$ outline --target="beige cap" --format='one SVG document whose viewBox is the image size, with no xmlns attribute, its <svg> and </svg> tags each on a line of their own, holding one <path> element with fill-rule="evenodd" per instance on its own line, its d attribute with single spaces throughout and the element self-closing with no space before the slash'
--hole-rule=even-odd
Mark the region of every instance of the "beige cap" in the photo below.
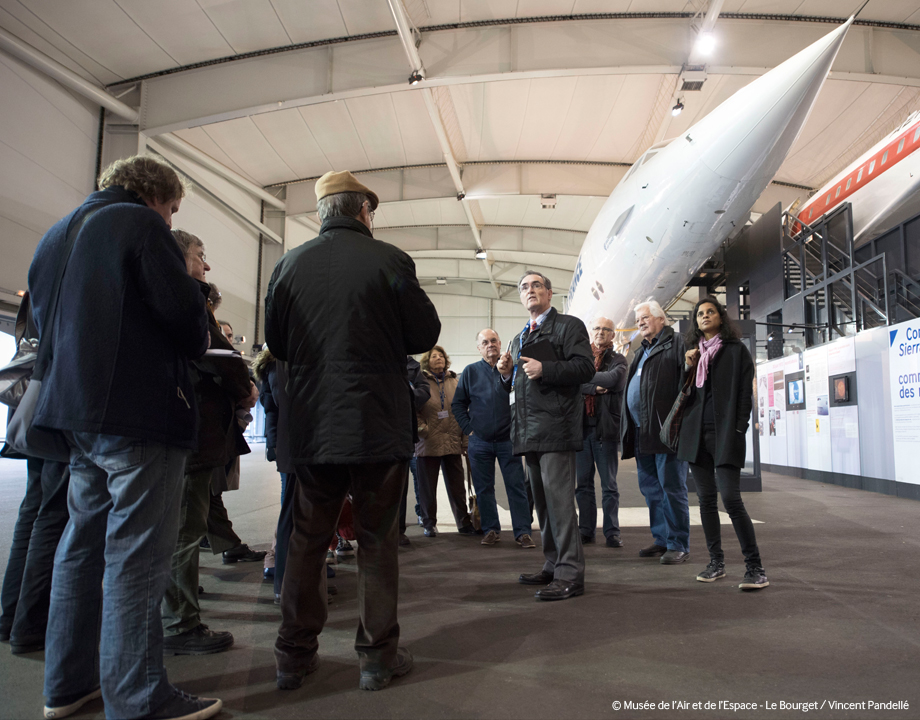
<svg viewBox="0 0 920 720">
<path fill-rule="evenodd" d="M 315 187 L 316 196 L 318 200 L 330 195 L 345 192 L 356 192 L 363 193 L 368 196 L 371 202 L 371 211 L 375 210 L 379 202 L 377 195 L 371 190 L 357 180 L 351 172 L 347 171 L 336 172 L 331 170 L 317 180 Z"/>
</svg>

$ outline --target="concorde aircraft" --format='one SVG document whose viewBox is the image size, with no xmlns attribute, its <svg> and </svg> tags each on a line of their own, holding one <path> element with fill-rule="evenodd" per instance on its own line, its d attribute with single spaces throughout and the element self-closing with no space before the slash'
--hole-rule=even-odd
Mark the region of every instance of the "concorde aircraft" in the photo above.
<svg viewBox="0 0 920 720">
<path fill-rule="evenodd" d="M 896 225 L 920 213 L 920 120 L 920 111 L 912 114 L 896 129 L 861 156 L 819 190 L 802 208 L 797 217 L 808 225 L 843 202 L 851 202 L 854 241 L 857 246 L 877 237 Z"/>
<path fill-rule="evenodd" d="M 652 147 L 633 165 L 605 202 L 585 239 L 571 283 L 567 311 L 588 323 L 599 314 L 612 318 L 620 329 L 633 326 L 633 309 L 638 303 L 653 297 L 665 307 L 730 234 L 747 220 L 753 204 L 773 178 L 803 126 L 853 20 L 852 16 L 847 22 L 734 94 L 681 136 Z"/>
</svg>

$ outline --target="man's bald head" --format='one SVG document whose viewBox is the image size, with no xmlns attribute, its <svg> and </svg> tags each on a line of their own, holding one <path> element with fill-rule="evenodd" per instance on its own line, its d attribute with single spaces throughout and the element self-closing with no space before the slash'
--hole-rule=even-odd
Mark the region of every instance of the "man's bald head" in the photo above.
<svg viewBox="0 0 920 720">
<path fill-rule="evenodd" d="M 590 329 L 590 333 L 594 346 L 600 349 L 606 349 L 612 347 L 615 337 L 615 325 L 611 319 L 601 316 L 597 316 L 593 321 Z"/>
<path fill-rule="evenodd" d="M 490 328 L 486 328 L 477 334 L 477 348 L 482 356 L 490 365 L 495 366 L 501 354 L 501 343 L 498 334 Z"/>
</svg>

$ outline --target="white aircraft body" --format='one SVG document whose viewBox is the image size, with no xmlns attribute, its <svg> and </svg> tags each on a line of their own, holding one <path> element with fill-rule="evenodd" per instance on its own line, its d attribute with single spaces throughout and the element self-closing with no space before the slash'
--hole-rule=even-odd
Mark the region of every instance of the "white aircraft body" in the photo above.
<svg viewBox="0 0 920 720">
<path fill-rule="evenodd" d="M 920 110 L 910 115 L 900 126 L 852 163 L 817 192 L 802 208 L 797 217 L 809 225 L 843 202 L 851 202 L 852 210 L 854 242 L 859 245 L 877 237 L 896 225 L 920 213 L 920 116 Z"/>
<path fill-rule="evenodd" d="M 599 314 L 613 319 L 621 329 L 634 326 L 633 308 L 653 296 L 664 307 L 682 291 L 688 281 L 731 233 L 746 222 L 753 204 L 773 178 L 803 126 L 853 19 L 735 93 L 690 129 L 674 139 L 650 148 L 631 168 L 605 202 L 585 239 L 570 287 L 567 311 L 588 323 Z"/>
</svg>

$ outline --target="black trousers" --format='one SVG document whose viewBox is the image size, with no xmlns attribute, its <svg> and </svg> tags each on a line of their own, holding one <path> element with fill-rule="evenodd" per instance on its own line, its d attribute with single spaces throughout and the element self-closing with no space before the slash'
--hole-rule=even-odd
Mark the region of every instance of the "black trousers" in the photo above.
<svg viewBox="0 0 920 720">
<path fill-rule="evenodd" d="M 296 486 L 296 473 L 282 473 L 282 499 L 277 528 L 275 552 L 274 581 L 274 593 L 280 596 L 283 583 L 289 550 L 290 540 L 293 529 L 293 509 Z"/>
<path fill-rule="evenodd" d="M 28 477 L 26 491 L 14 528 L 9 560 L 0 592 L 0 633 L 10 636 L 13 642 L 28 644 L 43 643 L 48 619 L 54 555 L 69 518 L 67 499 L 70 477 L 69 464 L 30 458 L 27 462 Z"/>
<path fill-rule="evenodd" d="M 318 648 L 318 638 L 327 618 L 326 552 L 339 520 L 346 494 L 351 492 L 357 543 L 357 595 L 359 619 L 355 645 L 362 669 L 379 670 L 391 667 L 395 661 L 399 636 L 397 617 L 398 572 L 398 513 L 406 475 L 406 461 L 401 462 L 346 465 L 297 465 L 293 491 L 293 530 L 291 534 L 281 595 L 282 620 L 275 646 L 277 669 L 283 672 L 298 672 L 307 667 Z"/>
<path fill-rule="evenodd" d="M 207 524 L 207 537 L 213 554 L 219 554 L 241 545 L 242 541 L 234 530 L 226 509 L 222 501 L 222 493 L 215 494 L 212 490 L 210 496 Z"/>
<path fill-rule="evenodd" d="M 714 466 L 715 444 L 715 433 L 704 430 L 696 463 L 690 463 L 689 468 L 696 483 L 702 524 L 710 557 L 720 562 L 725 562 L 721 542 L 721 529 L 717 500 L 720 493 L 724 508 L 730 518 L 748 567 L 763 567 L 753 525 L 742 500 L 740 489 L 740 468 L 728 465 Z"/>
<path fill-rule="evenodd" d="M 444 456 L 417 457 L 419 495 L 423 524 L 426 529 L 436 526 L 437 516 L 437 486 L 439 470 L 443 471 L 449 501 L 458 529 L 471 524 L 471 519 L 467 507 L 467 500 L 462 460 L 460 455 L 448 455 Z"/>
</svg>

